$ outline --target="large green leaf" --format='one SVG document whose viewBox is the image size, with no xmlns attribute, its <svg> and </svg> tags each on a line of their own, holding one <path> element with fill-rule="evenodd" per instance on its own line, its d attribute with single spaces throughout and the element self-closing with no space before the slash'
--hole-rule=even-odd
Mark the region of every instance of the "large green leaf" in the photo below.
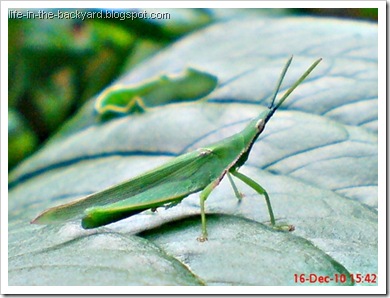
<svg viewBox="0 0 390 298">
<path fill-rule="evenodd" d="M 314 274 L 332 277 L 336 274 L 363 273 L 378 273 L 377 164 L 377 26 L 369 23 L 323 19 L 301 18 L 261 19 L 252 18 L 219 23 L 186 37 L 141 65 L 121 80 L 121 84 L 133 84 L 161 73 L 172 73 L 192 66 L 218 76 L 219 85 L 209 96 L 207 101 L 174 104 L 153 108 L 146 113 L 119 118 L 103 123 L 97 122 L 93 109 L 93 99 L 44 147 L 10 174 L 9 207 L 9 285 L 302 285 L 294 281 L 294 274 Z M 289 233 L 275 231 L 267 227 L 268 216 L 263 198 L 241 183 L 236 183 L 245 196 L 239 204 L 228 182 L 223 181 L 207 200 L 209 242 L 201 243 L 196 240 L 200 233 L 198 193 L 186 198 L 180 205 L 153 213 L 149 211 L 96 230 L 83 230 L 78 222 L 47 226 L 30 225 L 29 221 L 45 209 L 102 189 L 127 179 L 163 163 L 172 157 L 228 136 L 239 130 L 264 108 L 285 62 L 292 53 L 296 56 L 282 88 L 286 89 L 318 57 L 325 59 L 308 79 L 304 82 L 273 117 L 255 145 L 247 163 L 241 170 L 266 188 L 269 192 L 278 221 L 296 225 L 296 231 Z"/>
</svg>

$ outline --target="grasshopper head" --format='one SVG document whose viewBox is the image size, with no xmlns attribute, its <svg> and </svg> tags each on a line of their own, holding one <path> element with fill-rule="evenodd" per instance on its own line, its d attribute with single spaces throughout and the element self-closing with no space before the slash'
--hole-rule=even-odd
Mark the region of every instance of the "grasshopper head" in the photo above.
<svg viewBox="0 0 390 298">
<path fill-rule="evenodd" d="M 302 83 L 302 82 L 320 62 L 322 58 L 316 60 L 302 75 L 284 94 L 278 102 L 279 103 L 275 103 L 276 98 L 283 80 L 288 69 L 291 63 L 293 57 L 291 56 L 287 62 L 281 74 L 278 82 L 271 98 L 271 102 L 269 106 L 269 110 L 259 115 L 258 120 L 256 124 L 257 129 L 261 132 L 264 129 L 265 125 L 275 112 L 295 89 L 299 85 Z"/>
<path fill-rule="evenodd" d="M 265 126 L 268 121 L 272 116 L 274 113 L 276 109 L 273 107 L 265 111 L 260 114 L 256 123 L 256 127 L 259 133 L 260 133 L 264 130 Z"/>
</svg>

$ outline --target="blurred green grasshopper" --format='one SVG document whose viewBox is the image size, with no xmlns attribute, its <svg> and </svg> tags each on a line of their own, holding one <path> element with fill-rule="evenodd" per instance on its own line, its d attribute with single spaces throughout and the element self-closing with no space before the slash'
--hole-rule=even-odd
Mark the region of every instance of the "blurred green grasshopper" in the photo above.
<svg viewBox="0 0 390 298">
<path fill-rule="evenodd" d="M 56 223 L 82 217 L 82 227 L 86 229 L 94 228 L 118 221 L 136 214 L 148 209 L 155 209 L 163 206 L 167 207 L 176 205 L 189 195 L 201 191 L 200 198 L 202 233 L 198 240 L 203 241 L 207 240 L 206 218 L 205 211 L 205 202 L 212 191 L 226 175 L 231 183 L 236 196 L 241 200 L 241 196 L 230 175 L 231 174 L 241 180 L 261 195 L 264 195 L 269 213 L 271 226 L 276 229 L 287 230 L 293 230 L 293 226 L 283 225 L 276 225 L 274 216 L 269 197 L 265 189 L 248 177 L 237 171 L 245 163 L 253 145 L 274 113 L 299 84 L 308 76 L 321 60 L 316 60 L 306 71 L 286 92 L 276 105 L 275 100 L 285 75 L 292 61 L 292 56 L 286 64 L 282 72 L 271 99 L 271 103 L 268 109 L 255 118 L 239 133 L 215 143 L 177 157 L 162 166 L 104 190 L 87 196 L 78 200 L 49 209 L 45 211 L 32 221 L 32 223 L 45 224 Z"/>
</svg>

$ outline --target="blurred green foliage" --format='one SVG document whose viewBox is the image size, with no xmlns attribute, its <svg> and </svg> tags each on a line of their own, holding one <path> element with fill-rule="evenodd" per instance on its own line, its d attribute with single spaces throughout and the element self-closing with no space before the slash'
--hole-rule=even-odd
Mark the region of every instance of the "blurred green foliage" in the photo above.
<svg viewBox="0 0 390 298">
<path fill-rule="evenodd" d="M 310 9 L 296 9 L 297 13 L 305 15 L 307 14 L 314 15 L 332 17 L 346 18 L 357 19 L 364 19 L 368 20 L 377 21 L 378 19 L 378 8 L 359 8 L 353 9 L 341 8 L 337 9 L 331 8 L 312 8 Z"/>
<path fill-rule="evenodd" d="M 26 156 L 32 153 L 35 148 L 37 144 L 37 140 L 35 135 L 20 114 L 12 109 L 8 109 L 8 150 L 13 153 L 9 155 L 8 164 L 15 164 Z"/>
<path fill-rule="evenodd" d="M 178 10 L 175 14 L 178 18 L 169 22 L 151 22 L 141 19 L 135 20 L 101 19 L 87 19 L 83 21 L 75 19 L 9 19 L 9 106 L 10 110 L 9 123 L 9 169 L 13 167 L 21 160 L 30 154 L 65 122 L 87 100 L 113 81 L 122 73 L 131 68 L 184 34 L 206 24 L 211 20 L 206 12 L 199 10 Z M 25 143 L 27 131 L 30 137 Z"/>
<path fill-rule="evenodd" d="M 32 153 L 89 99 L 115 80 L 121 74 L 128 71 L 133 67 L 181 37 L 216 21 L 236 17 L 323 13 L 315 10 L 271 9 L 147 9 L 148 13 L 153 12 L 168 12 L 171 18 L 158 20 L 140 19 L 97 18 L 81 20 L 77 19 L 8 19 L 9 61 L 8 59 L 9 129 L 8 165 L 11 170 L 19 162 Z M 375 21 L 377 17 L 377 9 L 343 9 L 344 15 L 364 18 L 368 16 Z M 336 10 L 325 10 L 329 16 Z M 146 10 L 138 8 L 138 13 Z M 95 11 L 78 9 L 80 11 Z"/>
</svg>

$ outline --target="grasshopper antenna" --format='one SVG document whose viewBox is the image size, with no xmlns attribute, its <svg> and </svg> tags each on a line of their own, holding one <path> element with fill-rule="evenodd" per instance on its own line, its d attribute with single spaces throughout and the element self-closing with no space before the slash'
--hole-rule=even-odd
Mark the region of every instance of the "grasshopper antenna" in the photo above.
<svg viewBox="0 0 390 298">
<path fill-rule="evenodd" d="M 271 109 L 273 108 L 276 97 L 280 89 L 280 87 L 287 71 L 292 61 L 293 57 L 294 56 L 291 56 L 285 65 L 280 76 L 277 84 L 274 91 L 271 102 L 268 108 Z"/>
<path fill-rule="evenodd" d="M 288 61 L 282 72 L 282 73 L 276 88 L 273 97 L 271 104 L 269 108 L 270 110 L 266 117 L 265 122 L 266 123 L 271 118 L 274 113 L 283 103 L 290 94 L 297 88 L 312 71 L 317 65 L 321 62 L 322 58 L 317 59 L 305 72 L 284 94 L 277 104 L 275 106 L 274 103 L 276 96 L 276 94 L 279 90 L 282 81 L 291 62 L 293 57 L 291 57 Z"/>
</svg>

